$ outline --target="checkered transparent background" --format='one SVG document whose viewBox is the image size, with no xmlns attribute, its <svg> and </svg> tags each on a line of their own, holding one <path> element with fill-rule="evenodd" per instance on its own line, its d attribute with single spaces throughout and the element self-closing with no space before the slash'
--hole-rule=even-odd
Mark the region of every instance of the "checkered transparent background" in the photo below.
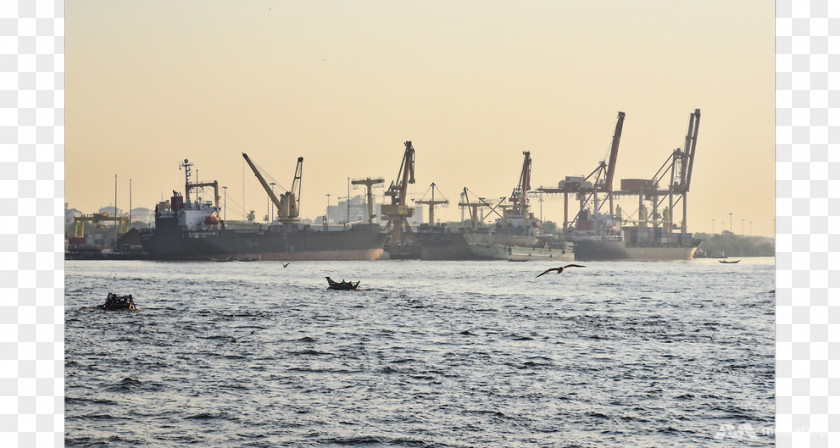
<svg viewBox="0 0 840 448">
<path fill-rule="evenodd" d="M 827 0 L 803 1 L 777 0 L 776 5 L 776 192 L 777 296 L 776 440 L 779 447 L 840 447 L 840 290 L 840 234 L 828 230 L 838 228 L 840 211 L 840 103 L 840 2 Z"/>
<path fill-rule="evenodd" d="M 63 398 L 64 358 L 63 256 L 64 100 L 64 22 L 63 1 L 0 0 L 0 447 L 36 447 L 63 446 L 64 403 Z"/>
<path fill-rule="evenodd" d="M 0 0 L 0 447 L 63 446 L 64 282 L 63 252 L 64 102 L 64 1 Z M 840 302 L 840 234 L 828 230 L 840 226 L 840 108 L 840 2 L 825 0 L 804 1 L 780 0 L 776 2 L 776 86 L 777 402 L 776 438 L 779 447 L 805 446 L 822 447 L 840 446 Z"/>
</svg>

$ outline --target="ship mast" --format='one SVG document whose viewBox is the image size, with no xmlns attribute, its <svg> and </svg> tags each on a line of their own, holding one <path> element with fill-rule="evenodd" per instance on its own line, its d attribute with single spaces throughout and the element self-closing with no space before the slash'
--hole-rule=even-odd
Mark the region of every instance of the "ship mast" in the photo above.
<svg viewBox="0 0 840 448">
<path fill-rule="evenodd" d="M 183 168 L 185 172 L 185 198 L 187 203 L 191 202 L 190 201 L 190 180 L 192 163 L 190 163 L 188 159 L 184 159 L 184 160 L 179 166 L 179 168 Z"/>
<path fill-rule="evenodd" d="M 384 184 L 384 179 L 380 177 L 378 178 L 372 178 L 368 177 L 364 179 L 360 179 L 352 180 L 353 185 L 366 185 L 366 195 L 368 214 L 368 224 L 372 224 L 374 215 L 373 213 L 373 209 L 372 186 L 380 184 Z"/>
<path fill-rule="evenodd" d="M 446 199 L 442 200 L 435 200 L 435 188 L 436 184 L 432 183 L 430 187 L 431 189 L 431 200 L 419 200 L 415 202 L 418 204 L 425 205 L 429 205 L 429 224 L 434 226 L 434 209 L 436 205 L 446 205 L 450 202 Z"/>
</svg>

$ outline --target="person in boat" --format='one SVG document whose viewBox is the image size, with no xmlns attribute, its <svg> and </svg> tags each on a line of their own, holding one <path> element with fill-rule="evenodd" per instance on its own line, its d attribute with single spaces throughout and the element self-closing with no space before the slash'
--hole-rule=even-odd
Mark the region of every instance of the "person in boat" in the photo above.
<svg viewBox="0 0 840 448">
<path fill-rule="evenodd" d="M 109 292 L 107 296 L 106 301 L 103 308 L 106 310 L 108 310 L 112 308 L 115 296 L 116 295 L 110 292 Z"/>
</svg>

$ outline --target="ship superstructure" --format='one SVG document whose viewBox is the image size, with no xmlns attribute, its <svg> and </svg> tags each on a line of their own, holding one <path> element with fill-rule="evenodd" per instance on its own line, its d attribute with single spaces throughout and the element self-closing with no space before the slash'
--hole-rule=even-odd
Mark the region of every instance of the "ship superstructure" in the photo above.
<svg viewBox="0 0 840 448">
<path fill-rule="evenodd" d="M 529 209 L 529 197 L 532 160 L 529 151 L 523 151 L 524 158 L 519 179 L 510 196 L 492 205 L 482 198 L 477 202 L 471 202 L 467 196 L 467 188 L 464 189 L 465 200 L 460 205 L 470 207 L 473 228 L 464 235 L 474 257 L 481 259 L 505 259 L 513 261 L 525 261 L 531 259 L 543 259 L 574 260 L 573 248 L 563 242 L 541 237 L 540 222 Z M 486 206 L 497 215 L 494 228 L 486 230 L 476 229 L 476 214 L 479 206 Z"/>
</svg>

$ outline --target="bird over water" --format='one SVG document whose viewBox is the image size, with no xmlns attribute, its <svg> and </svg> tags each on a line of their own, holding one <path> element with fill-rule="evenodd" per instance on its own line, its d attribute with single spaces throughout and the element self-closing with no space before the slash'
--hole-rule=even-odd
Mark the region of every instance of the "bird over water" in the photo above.
<svg viewBox="0 0 840 448">
<path fill-rule="evenodd" d="M 566 265 L 561 267 L 557 267 L 548 269 L 536 276 L 537 277 L 539 277 L 547 273 L 554 271 L 558 274 L 562 273 L 565 268 L 574 267 L 585 267 L 585 266 L 574 264 L 568 264 Z"/>
</svg>

